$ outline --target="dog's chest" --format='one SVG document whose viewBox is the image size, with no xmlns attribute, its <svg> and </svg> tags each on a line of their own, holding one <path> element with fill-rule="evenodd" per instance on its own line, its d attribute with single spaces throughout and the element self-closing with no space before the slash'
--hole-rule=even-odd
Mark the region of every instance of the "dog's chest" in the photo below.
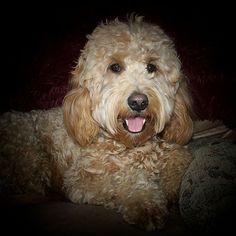
<svg viewBox="0 0 236 236">
<path fill-rule="evenodd" d="M 98 143 L 91 145 L 91 146 L 81 150 L 81 155 L 78 161 L 80 167 L 89 172 L 94 173 L 100 174 L 109 172 L 116 172 L 116 171 L 129 168 L 130 169 L 136 168 L 137 169 L 146 169 L 154 173 L 158 173 L 159 166 L 162 161 L 163 154 L 158 145 L 154 143 L 150 142 L 140 147 L 137 147 L 130 149 L 125 148 L 123 145 L 117 144 L 114 140 L 110 140 L 105 143 Z"/>
</svg>

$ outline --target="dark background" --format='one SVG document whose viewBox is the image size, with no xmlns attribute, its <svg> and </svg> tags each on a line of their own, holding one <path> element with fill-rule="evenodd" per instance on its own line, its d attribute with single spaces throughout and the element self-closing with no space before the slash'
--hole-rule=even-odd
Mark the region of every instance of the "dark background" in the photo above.
<svg viewBox="0 0 236 236">
<path fill-rule="evenodd" d="M 26 111 L 33 109 L 46 109 L 60 105 L 67 90 L 68 78 L 78 56 L 86 41 L 86 35 L 91 32 L 97 24 L 106 19 L 112 19 L 118 16 L 122 18 L 133 12 L 144 15 L 147 20 L 159 24 L 173 39 L 183 64 L 183 70 L 189 78 L 189 82 L 194 102 L 194 110 L 200 119 L 222 119 L 229 126 L 235 129 L 236 125 L 235 103 L 236 99 L 235 57 L 235 17 L 234 8 L 225 1 L 217 3 L 194 1 L 187 3 L 174 3 L 165 4 L 158 1 L 146 1 L 141 3 L 131 2 L 110 1 L 106 3 L 92 3 L 81 6 L 51 7 L 42 4 L 38 6 L 9 6 L 1 9 L 2 13 L 1 20 L 1 52 L 3 63 L 3 71 L 1 79 L 1 113 L 12 109 Z"/>
</svg>

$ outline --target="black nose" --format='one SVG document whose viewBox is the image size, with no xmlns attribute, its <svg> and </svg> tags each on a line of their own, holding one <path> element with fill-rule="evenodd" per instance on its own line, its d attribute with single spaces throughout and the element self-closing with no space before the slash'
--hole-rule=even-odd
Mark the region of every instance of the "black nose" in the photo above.
<svg viewBox="0 0 236 236">
<path fill-rule="evenodd" d="M 147 109 L 148 103 L 148 97 L 144 94 L 138 93 L 134 93 L 130 96 L 129 96 L 128 100 L 128 104 L 131 109 L 135 111 L 139 112 L 145 109 L 146 107 Z"/>
</svg>

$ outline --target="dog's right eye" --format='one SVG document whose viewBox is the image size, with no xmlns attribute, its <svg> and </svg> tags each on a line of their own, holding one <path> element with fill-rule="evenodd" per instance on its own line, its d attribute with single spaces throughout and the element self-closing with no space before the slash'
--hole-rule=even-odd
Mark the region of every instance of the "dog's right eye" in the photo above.
<svg viewBox="0 0 236 236">
<path fill-rule="evenodd" d="M 117 63 L 110 65 L 109 68 L 112 72 L 116 73 L 120 73 L 122 69 L 122 67 Z"/>
<path fill-rule="evenodd" d="M 152 73 L 157 71 L 157 69 L 156 65 L 152 64 L 153 63 L 148 63 L 146 68 L 148 72 L 148 73 Z"/>
</svg>

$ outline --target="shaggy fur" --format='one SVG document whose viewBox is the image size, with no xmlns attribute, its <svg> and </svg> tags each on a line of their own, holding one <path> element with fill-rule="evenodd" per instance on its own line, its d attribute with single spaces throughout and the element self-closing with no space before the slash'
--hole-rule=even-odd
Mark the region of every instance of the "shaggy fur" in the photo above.
<svg viewBox="0 0 236 236">
<path fill-rule="evenodd" d="M 135 17 L 125 22 L 116 20 L 99 25 L 89 37 L 86 45 L 72 74 L 70 89 L 64 100 L 63 108 L 56 108 L 46 111 L 33 111 L 28 113 L 12 112 L 4 114 L 0 120 L 0 146 L 1 150 L 0 159 L 0 191 L 7 193 L 35 192 L 44 194 L 50 188 L 64 193 L 67 198 L 76 203 L 102 204 L 107 207 L 116 209 L 123 214 L 125 220 L 132 224 L 136 224 L 148 230 L 162 228 L 168 216 L 168 206 L 177 200 L 181 179 L 191 160 L 191 156 L 183 145 L 188 142 L 192 134 L 192 121 L 190 115 L 190 99 L 185 78 L 181 72 L 181 65 L 171 39 L 157 26 L 143 21 L 142 17 Z"/>
</svg>

